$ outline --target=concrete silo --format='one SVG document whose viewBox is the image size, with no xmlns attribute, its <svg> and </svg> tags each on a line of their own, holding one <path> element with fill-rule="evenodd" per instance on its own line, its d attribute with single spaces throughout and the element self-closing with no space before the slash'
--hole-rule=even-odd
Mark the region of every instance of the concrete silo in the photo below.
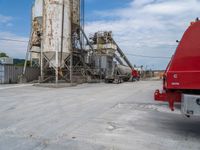
<svg viewBox="0 0 200 150">
<path fill-rule="evenodd" d="M 44 80 L 47 69 L 51 68 L 55 72 L 53 73 L 51 72 L 55 77 L 57 83 L 59 79 L 59 72 L 62 76 L 61 70 L 64 68 L 69 68 L 68 71 L 72 72 L 71 67 L 66 65 L 70 65 L 69 63 L 67 64 L 66 61 L 69 57 L 73 57 L 74 43 L 78 43 L 74 40 L 79 40 L 80 34 L 80 0 L 35 0 L 32 11 L 32 31 L 30 39 L 30 49 L 32 62 L 35 61 L 41 69 L 41 79 Z M 72 37 L 77 37 L 75 38 Z"/>
<path fill-rule="evenodd" d="M 40 62 L 40 57 L 41 47 L 40 49 L 41 41 L 41 37 L 37 35 L 42 34 L 42 28 L 43 24 L 42 26 L 43 12 L 43 0 L 35 0 L 35 3 L 32 8 L 32 26 L 31 35 L 30 44 L 31 42 L 30 49 L 31 53 L 30 56 L 31 54 L 31 59 L 32 65 L 39 66 Z"/>
<path fill-rule="evenodd" d="M 71 4 L 69 0 L 44 0 L 43 23 L 43 39 L 42 48 L 44 56 L 47 60 L 48 58 L 51 67 L 62 68 L 64 64 L 64 60 L 69 56 L 72 50 L 71 37 Z"/>
<path fill-rule="evenodd" d="M 40 82 L 60 83 L 61 82 L 71 82 L 80 83 L 92 80 L 96 80 L 114 81 L 120 79 L 120 80 L 125 76 L 129 79 L 131 75 L 125 73 L 125 67 L 118 67 L 118 64 L 124 65 L 122 59 L 128 66 L 129 73 L 133 67 L 117 44 L 113 39 L 112 32 L 102 31 L 104 32 L 96 32 L 92 37 L 88 38 L 84 31 L 84 0 L 35 0 L 32 11 L 32 30 L 28 49 L 31 54 L 31 61 L 33 65 L 40 67 Z"/>
</svg>

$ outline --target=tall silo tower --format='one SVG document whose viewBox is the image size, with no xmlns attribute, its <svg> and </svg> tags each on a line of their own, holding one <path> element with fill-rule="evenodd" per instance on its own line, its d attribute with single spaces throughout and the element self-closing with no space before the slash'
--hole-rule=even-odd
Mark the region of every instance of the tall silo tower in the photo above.
<svg viewBox="0 0 200 150">
<path fill-rule="evenodd" d="M 41 44 L 41 39 L 42 29 L 43 23 L 42 25 L 43 17 L 43 0 L 35 0 L 35 3 L 32 8 L 32 24 L 31 33 L 30 42 L 30 46 L 29 48 L 31 53 L 30 54 L 31 58 L 32 66 L 36 66 L 39 67 L 40 65 L 40 60 Z"/>
<path fill-rule="evenodd" d="M 71 5 L 70 0 L 44 0 L 43 17 L 43 30 L 42 51 L 43 52 L 42 56 L 47 62 L 49 67 L 53 68 L 55 70 L 56 82 L 58 81 L 58 77 L 59 69 L 63 68 L 65 63 L 64 60 L 71 54 L 72 50 L 72 40 L 71 36 L 72 32 L 72 22 L 71 24 L 72 9 Z M 42 63 L 41 68 L 43 65 Z"/>
<path fill-rule="evenodd" d="M 80 45 L 81 41 L 80 34 L 81 11 L 80 0 L 36 0 L 33 6 L 32 15 L 32 31 L 29 46 L 30 44 L 31 59 L 38 63 L 41 69 L 41 81 L 45 81 L 47 79 L 54 78 L 57 84 L 59 79 L 62 79 L 72 81 L 72 76 L 74 61 L 73 59 L 75 51 L 80 50 Z M 76 44 L 79 43 L 79 45 Z"/>
</svg>

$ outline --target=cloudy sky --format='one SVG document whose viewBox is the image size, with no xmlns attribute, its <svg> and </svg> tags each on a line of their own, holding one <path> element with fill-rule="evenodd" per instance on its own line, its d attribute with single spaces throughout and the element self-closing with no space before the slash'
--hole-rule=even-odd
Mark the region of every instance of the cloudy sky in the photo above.
<svg viewBox="0 0 200 150">
<path fill-rule="evenodd" d="M 177 45 L 175 41 L 181 39 L 182 35 L 191 22 L 197 17 L 200 17 L 200 0 L 86 0 L 86 30 L 87 34 L 97 31 L 112 30 L 115 39 L 133 64 L 142 65 L 155 69 L 165 69 L 165 68 Z M 0 0 L 0 38 L 10 38 L 24 41 L 29 39 L 28 38 L 30 27 L 31 6 L 34 0 Z M 0 50 L 8 53 L 12 57 L 24 58 L 27 44 L 22 42 L 12 42 L 0 41 Z M 145 57 L 150 56 L 152 57 Z"/>
</svg>

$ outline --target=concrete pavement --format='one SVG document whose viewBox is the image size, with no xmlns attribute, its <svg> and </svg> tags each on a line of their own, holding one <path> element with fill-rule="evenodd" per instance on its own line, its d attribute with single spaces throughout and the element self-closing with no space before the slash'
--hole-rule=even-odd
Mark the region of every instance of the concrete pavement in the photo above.
<svg viewBox="0 0 200 150">
<path fill-rule="evenodd" d="M 35 87 L 30 85 L 24 86 L 19 86 L 13 85 L 13 87 L 5 88 L 0 85 L 0 150 L 90 150 L 169 150 L 173 149 L 180 150 L 200 150 L 200 120 L 197 118 L 188 119 L 181 115 L 179 111 L 171 112 L 168 108 L 167 104 L 157 103 L 153 101 L 153 91 L 161 86 L 161 81 L 142 81 L 137 83 L 109 84 L 84 84 L 74 87 L 69 87 L 57 89 Z"/>
</svg>

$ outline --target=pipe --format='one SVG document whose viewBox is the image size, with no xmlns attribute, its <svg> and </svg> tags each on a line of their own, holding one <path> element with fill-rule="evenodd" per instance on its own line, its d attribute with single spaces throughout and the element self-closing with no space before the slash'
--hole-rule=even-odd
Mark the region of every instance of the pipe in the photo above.
<svg viewBox="0 0 200 150">
<path fill-rule="evenodd" d="M 114 40 L 113 38 L 113 43 L 117 46 L 117 50 L 120 55 L 131 69 L 135 69 L 134 68 L 128 59 L 120 48 Z"/>
</svg>

